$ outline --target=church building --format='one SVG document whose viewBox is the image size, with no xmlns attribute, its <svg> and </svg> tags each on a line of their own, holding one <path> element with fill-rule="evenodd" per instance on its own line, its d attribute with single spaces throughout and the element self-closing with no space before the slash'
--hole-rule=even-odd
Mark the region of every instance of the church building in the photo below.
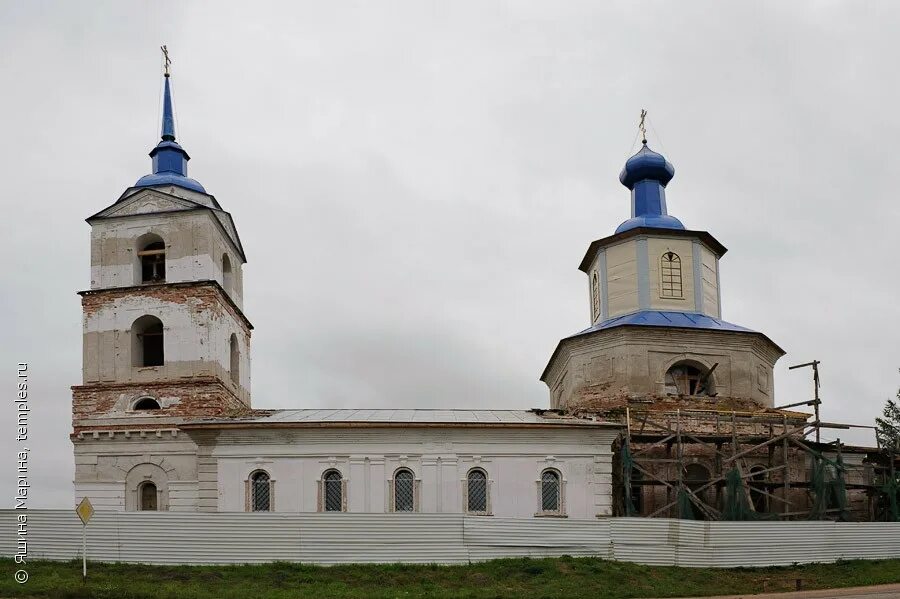
<svg viewBox="0 0 900 599">
<path fill-rule="evenodd" d="M 589 519 L 625 515 L 711 519 L 870 518 L 876 511 L 868 450 L 818 442 L 819 417 L 776 407 L 773 368 L 785 352 L 765 334 L 723 320 L 719 264 L 727 249 L 707 231 L 691 230 L 668 212 L 666 192 L 675 168 L 643 140 L 640 150 L 627 160 L 619 178 L 631 196 L 631 216 L 610 235 L 592 242 L 578 267 L 587 275 L 589 327 L 560 341 L 540 378 L 549 389 L 549 409 L 496 410 L 416 409 L 302 409 L 308 398 L 296 397 L 297 409 L 265 409 L 266 397 L 251 403 L 251 322 L 243 310 L 245 251 L 230 213 L 187 172 L 188 154 L 176 140 L 170 74 L 166 68 L 160 142 L 150 151 L 153 172 L 140 178 L 111 205 L 87 219 L 91 227 L 91 284 L 81 295 L 83 310 L 83 382 L 72 390 L 75 501 L 88 496 L 98 509 L 136 511 L 254 512 L 459 513 L 488 517 Z"/>
</svg>

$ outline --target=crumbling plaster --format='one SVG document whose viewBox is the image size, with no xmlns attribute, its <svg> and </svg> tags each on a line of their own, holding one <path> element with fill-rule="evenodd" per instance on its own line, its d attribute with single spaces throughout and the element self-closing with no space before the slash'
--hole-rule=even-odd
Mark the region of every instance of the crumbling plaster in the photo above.
<svg viewBox="0 0 900 599">
<path fill-rule="evenodd" d="M 139 214 L 113 218 L 96 220 L 92 223 L 91 244 L 91 289 L 100 289 L 141 285 L 138 242 L 150 233 L 162 238 L 166 246 L 166 282 L 174 283 L 187 281 L 214 280 L 224 287 L 238 308 L 242 307 L 243 290 L 242 269 L 243 260 L 228 236 L 223 234 L 214 215 L 208 211 L 185 211 L 181 212 Z M 222 255 L 228 255 L 233 273 L 226 288 Z M 149 203 L 153 197 L 143 200 Z"/>
<path fill-rule="evenodd" d="M 665 396 L 665 373 L 673 364 L 685 360 L 697 362 L 708 368 L 718 363 L 713 375 L 716 391 L 721 398 L 748 399 L 768 408 L 774 405 L 773 367 L 781 353 L 772 343 L 756 333 L 651 327 L 617 327 L 563 340 L 553 357 L 544 378 L 551 392 L 551 407 L 561 409 L 577 409 L 584 398 L 590 398 L 594 407 L 601 407 L 596 400 Z"/>
<path fill-rule="evenodd" d="M 143 382 L 199 376 L 213 376 L 221 378 L 240 397 L 248 402 L 251 384 L 250 331 L 248 325 L 221 295 L 221 290 L 211 284 L 194 286 L 155 285 L 128 290 L 99 292 L 85 295 L 83 299 L 84 314 L 83 327 L 83 380 L 85 384 L 101 382 Z M 132 325 L 140 316 L 151 315 L 162 320 L 165 363 L 161 366 L 137 366 L 133 364 L 132 353 L 134 343 Z M 233 383 L 230 373 L 230 340 L 232 333 L 237 336 L 239 351 L 239 385 Z"/>
</svg>

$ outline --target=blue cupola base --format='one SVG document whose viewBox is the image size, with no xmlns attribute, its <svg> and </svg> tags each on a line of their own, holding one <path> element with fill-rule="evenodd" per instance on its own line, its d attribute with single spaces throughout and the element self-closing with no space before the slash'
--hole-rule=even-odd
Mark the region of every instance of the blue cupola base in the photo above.
<svg viewBox="0 0 900 599">
<path fill-rule="evenodd" d="M 667 214 L 665 188 L 674 176 L 674 167 L 660 154 L 650 149 L 644 141 L 642 148 L 627 161 L 619 177 L 621 183 L 631 190 L 631 218 L 622 223 L 615 231 L 619 233 L 640 227 L 647 227 L 685 230 L 684 226 L 679 219 Z"/>
</svg>

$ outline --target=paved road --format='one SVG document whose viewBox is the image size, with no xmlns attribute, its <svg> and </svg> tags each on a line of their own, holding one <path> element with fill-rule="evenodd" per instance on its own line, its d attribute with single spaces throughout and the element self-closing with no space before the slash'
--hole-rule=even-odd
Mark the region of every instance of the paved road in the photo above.
<svg viewBox="0 0 900 599">
<path fill-rule="evenodd" d="M 900 599 L 900 584 L 866 587 L 858 587 L 842 589 L 763 594 L 747 594 L 716 597 L 707 597 L 702 599 Z"/>
</svg>

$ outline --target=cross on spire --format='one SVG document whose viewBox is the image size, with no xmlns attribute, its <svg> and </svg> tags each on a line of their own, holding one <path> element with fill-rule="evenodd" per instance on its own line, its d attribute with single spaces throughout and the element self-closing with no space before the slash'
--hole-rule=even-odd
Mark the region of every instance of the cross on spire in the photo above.
<svg viewBox="0 0 900 599">
<path fill-rule="evenodd" d="M 163 54 L 164 60 L 164 75 L 167 79 L 170 75 L 170 66 L 172 62 L 169 56 L 168 51 L 166 45 L 162 45 L 160 48 Z"/>
<path fill-rule="evenodd" d="M 645 121 L 647 114 L 647 110 L 642 109 L 640 114 L 639 129 L 642 139 L 642 144 L 646 145 L 647 143 L 646 132 Z"/>
</svg>

